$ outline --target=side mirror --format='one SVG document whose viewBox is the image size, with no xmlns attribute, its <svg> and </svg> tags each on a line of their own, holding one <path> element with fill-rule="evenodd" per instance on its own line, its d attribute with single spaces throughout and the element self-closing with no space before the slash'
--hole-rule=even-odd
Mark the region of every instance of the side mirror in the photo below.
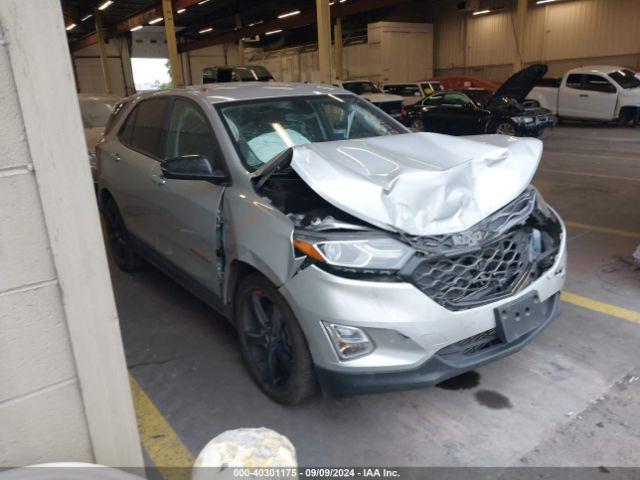
<svg viewBox="0 0 640 480">
<path fill-rule="evenodd" d="M 215 184 L 224 184 L 228 182 L 228 177 L 225 172 L 219 169 L 214 169 L 206 156 L 200 155 L 186 155 L 166 160 L 161 163 L 161 171 L 165 179 L 188 180 L 199 180 L 208 181 Z"/>
</svg>

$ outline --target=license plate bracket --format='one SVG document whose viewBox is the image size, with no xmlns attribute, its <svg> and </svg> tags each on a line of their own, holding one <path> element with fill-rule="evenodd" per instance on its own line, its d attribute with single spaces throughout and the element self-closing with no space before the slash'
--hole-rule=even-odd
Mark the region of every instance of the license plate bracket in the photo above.
<svg viewBox="0 0 640 480">
<path fill-rule="evenodd" d="M 537 292 L 533 292 L 512 302 L 505 304 L 494 310 L 494 314 L 496 319 L 496 330 L 503 342 L 510 343 L 541 326 L 545 320 L 544 310 Z"/>
</svg>

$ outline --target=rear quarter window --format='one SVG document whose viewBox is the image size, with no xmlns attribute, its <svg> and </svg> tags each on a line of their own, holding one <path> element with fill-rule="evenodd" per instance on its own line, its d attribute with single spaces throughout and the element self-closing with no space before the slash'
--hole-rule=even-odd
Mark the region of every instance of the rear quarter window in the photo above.
<svg viewBox="0 0 640 480">
<path fill-rule="evenodd" d="M 120 132 L 120 138 L 123 143 L 132 149 L 156 158 L 162 158 L 165 135 L 165 124 L 166 116 L 170 100 L 166 98 L 145 100 L 138 104 L 131 113 L 125 122 Z"/>
</svg>

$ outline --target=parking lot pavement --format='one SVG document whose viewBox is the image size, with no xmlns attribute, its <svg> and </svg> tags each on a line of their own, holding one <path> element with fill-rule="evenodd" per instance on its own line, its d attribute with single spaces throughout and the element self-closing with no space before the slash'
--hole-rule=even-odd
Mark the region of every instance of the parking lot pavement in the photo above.
<svg viewBox="0 0 640 480">
<path fill-rule="evenodd" d="M 319 397 L 301 407 L 283 407 L 270 401 L 255 387 L 242 364 L 234 330 L 212 311 L 168 278 L 150 268 L 133 276 L 111 269 L 130 372 L 189 451 L 195 455 L 209 439 L 227 429 L 266 426 L 288 435 L 298 450 L 299 464 L 335 465 L 568 465 L 617 466 L 637 464 L 640 447 L 640 388 L 639 323 L 616 315 L 616 307 L 640 313 L 640 271 L 630 260 L 640 236 L 640 169 L 639 130 L 585 127 L 557 128 L 545 141 L 546 152 L 535 183 L 564 218 L 580 226 L 569 228 L 569 268 L 566 292 L 601 303 L 600 312 L 562 301 L 560 315 L 534 342 L 519 353 L 441 386 L 422 390 L 361 396 L 336 400 Z M 615 229 L 618 233 L 604 233 L 601 229 Z"/>
</svg>

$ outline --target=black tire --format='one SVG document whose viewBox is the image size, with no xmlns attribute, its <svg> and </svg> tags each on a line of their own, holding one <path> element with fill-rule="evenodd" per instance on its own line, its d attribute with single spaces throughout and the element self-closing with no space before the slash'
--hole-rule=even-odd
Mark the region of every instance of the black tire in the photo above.
<svg viewBox="0 0 640 480">
<path fill-rule="evenodd" d="M 103 205 L 103 212 L 108 240 L 112 257 L 120 269 L 127 272 L 139 270 L 144 265 L 143 261 L 133 248 L 130 237 L 118 208 L 115 202 L 112 198 L 108 198 Z"/>
<path fill-rule="evenodd" d="M 296 318 L 284 298 L 270 281 L 259 274 L 250 274 L 241 281 L 236 291 L 234 302 L 235 318 L 243 357 L 251 375 L 263 392 L 276 402 L 287 405 L 296 405 L 313 396 L 317 389 L 313 362 L 303 333 Z"/>
<path fill-rule="evenodd" d="M 508 135 L 512 136 L 516 136 L 517 134 L 515 127 L 510 121 L 500 121 L 496 123 L 494 129 L 494 133 Z"/>
<path fill-rule="evenodd" d="M 421 132 L 425 131 L 425 127 L 424 122 L 422 119 L 418 118 L 415 119 L 411 121 L 410 129 L 414 132 Z"/>
</svg>

